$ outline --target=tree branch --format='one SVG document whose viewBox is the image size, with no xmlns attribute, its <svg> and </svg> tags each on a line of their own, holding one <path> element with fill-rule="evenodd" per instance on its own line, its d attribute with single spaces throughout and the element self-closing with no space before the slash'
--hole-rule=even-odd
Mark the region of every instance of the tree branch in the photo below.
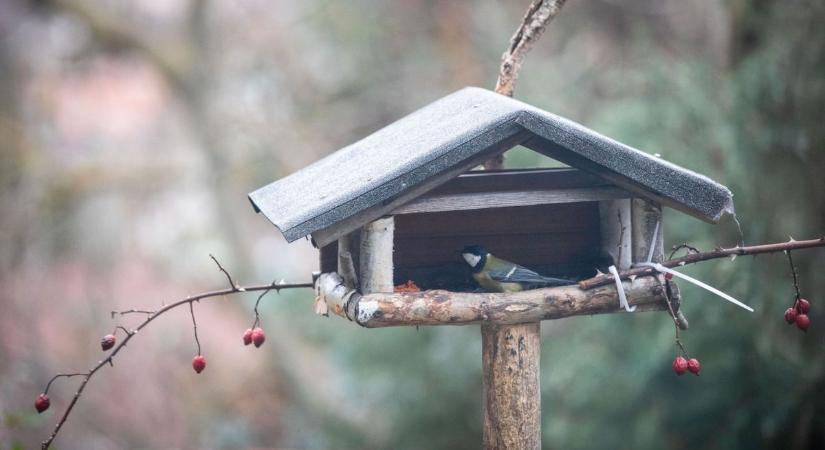
<svg viewBox="0 0 825 450">
<path fill-rule="evenodd" d="M 139 313 L 147 314 L 147 318 L 131 331 L 124 329 L 126 336 L 111 352 L 107 357 L 100 361 L 85 373 L 59 374 L 52 378 L 47 385 L 46 392 L 54 380 L 60 377 L 83 376 L 84 378 L 50 436 L 41 443 L 41 450 L 45 450 L 49 448 L 67 420 L 75 405 L 83 393 L 88 382 L 99 370 L 107 364 L 112 364 L 114 358 L 138 332 L 154 320 L 165 313 L 180 306 L 189 305 L 193 321 L 193 326 L 195 326 L 192 304 L 198 300 L 247 292 L 278 290 L 294 288 L 313 288 L 313 283 L 273 283 L 263 285 L 237 286 L 233 284 L 231 288 L 217 290 L 196 294 L 174 302 L 155 311 L 133 310 L 121 311 L 113 311 L 112 315 L 118 314 Z M 232 283 L 230 274 L 221 267 L 221 269 Z M 198 341 L 198 354 L 200 354 L 200 345 Z M 195 327 L 196 342 L 197 340 L 197 331 Z"/>
<path fill-rule="evenodd" d="M 512 97 L 515 84 L 525 56 L 531 49 L 534 43 L 539 39 L 546 29 L 547 25 L 557 16 L 566 0 L 534 0 L 528 9 L 519 27 L 510 42 L 510 46 L 503 56 L 495 91 L 501 94 Z"/>
<path fill-rule="evenodd" d="M 807 248 L 825 247 L 825 236 L 817 239 L 798 241 L 792 239 L 788 242 L 741 247 L 739 246 L 728 249 L 719 248 L 709 252 L 691 253 L 682 257 L 668 260 L 661 263 L 665 267 L 671 268 L 724 257 L 754 255 L 766 253 L 774 253 Z M 613 276 L 606 274 L 601 274 L 579 282 L 579 287 L 585 290 L 614 282 Z M 650 275 L 656 272 L 652 267 L 638 267 L 623 271 L 619 274 L 622 279 L 638 276 Z"/>
<path fill-rule="evenodd" d="M 496 84 L 495 91 L 500 94 L 512 97 L 516 81 L 525 56 L 544 32 L 547 26 L 558 13 L 566 0 L 534 0 L 530 5 L 516 32 L 510 40 L 510 45 L 503 55 L 498 78 Z M 504 168 L 504 157 L 503 152 L 484 163 L 485 170 L 495 170 Z"/>
</svg>

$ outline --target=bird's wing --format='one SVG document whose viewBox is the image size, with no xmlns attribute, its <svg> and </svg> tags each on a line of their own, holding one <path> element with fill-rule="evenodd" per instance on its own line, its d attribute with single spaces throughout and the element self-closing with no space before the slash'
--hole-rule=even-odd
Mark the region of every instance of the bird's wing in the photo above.
<svg viewBox="0 0 825 450">
<path fill-rule="evenodd" d="M 563 279 L 543 276 L 531 270 L 513 263 L 510 263 L 506 266 L 510 266 L 509 270 L 488 270 L 489 276 L 495 281 L 503 283 L 508 282 L 521 283 L 535 285 L 554 286 L 558 286 L 574 284 L 574 281 Z"/>
</svg>

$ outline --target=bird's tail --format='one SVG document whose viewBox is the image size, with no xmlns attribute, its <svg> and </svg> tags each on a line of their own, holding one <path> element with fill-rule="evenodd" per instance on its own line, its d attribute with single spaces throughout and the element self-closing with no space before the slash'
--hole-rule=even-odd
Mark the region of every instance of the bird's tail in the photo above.
<svg viewBox="0 0 825 450">
<path fill-rule="evenodd" d="M 541 277 L 543 281 L 542 284 L 549 287 L 558 286 L 572 285 L 577 283 L 577 281 L 568 279 L 551 277 L 544 276 L 542 275 Z"/>
</svg>

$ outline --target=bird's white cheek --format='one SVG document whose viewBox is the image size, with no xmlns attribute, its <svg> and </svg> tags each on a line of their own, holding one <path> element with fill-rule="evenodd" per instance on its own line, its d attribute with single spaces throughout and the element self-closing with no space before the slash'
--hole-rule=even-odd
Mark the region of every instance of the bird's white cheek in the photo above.
<svg viewBox="0 0 825 450">
<path fill-rule="evenodd" d="M 468 264 L 472 267 L 475 267 L 479 262 L 481 258 L 477 255 L 475 255 L 471 253 L 465 253 L 464 252 L 463 257 Z"/>
</svg>

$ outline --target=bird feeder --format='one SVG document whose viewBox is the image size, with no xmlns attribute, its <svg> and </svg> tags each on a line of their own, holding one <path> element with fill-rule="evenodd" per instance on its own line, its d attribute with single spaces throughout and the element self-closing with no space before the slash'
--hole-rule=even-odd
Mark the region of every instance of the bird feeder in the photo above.
<svg viewBox="0 0 825 450">
<path fill-rule="evenodd" d="M 635 262 L 662 258 L 662 206 L 668 206 L 708 222 L 717 222 L 724 213 L 734 210 L 730 190 L 708 178 L 622 144 L 571 121 L 485 89 L 465 88 L 433 103 L 295 173 L 249 194 L 253 206 L 279 228 L 289 243 L 307 235 L 320 250 L 320 273 L 342 272 L 340 253 L 347 253 L 355 273 L 348 275 L 361 294 L 377 292 L 392 293 L 393 286 L 412 281 L 423 290 L 440 289 L 456 292 L 471 292 L 476 288 L 457 252 L 466 245 L 483 244 L 494 254 L 544 273 L 571 278 L 584 278 L 613 265 L 623 270 Z M 477 171 L 473 168 L 519 144 L 570 166 L 565 168 L 545 169 Z"/>
<path fill-rule="evenodd" d="M 269 219 L 289 242 L 308 236 L 319 250 L 320 273 L 315 286 L 321 303 L 337 314 L 367 327 L 415 325 L 454 325 L 480 323 L 494 326 L 529 323 L 573 315 L 620 312 L 617 286 L 602 286 L 587 290 L 571 286 L 498 294 L 477 292 L 458 251 L 468 244 L 482 244 L 496 255 L 543 273 L 570 278 L 585 278 L 614 266 L 622 271 L 637 262 L 662 260 L 662 207 L 669 207 L 712 224 L 733 211 L 732 192 L 709 178 L 612 140 L 574 122 L 482 88 L 465 88 L 434 102 L 298 171 L 249 194 L 253 207 Z M 537 425 L 537 407 L 517 408 L 495 384 L 493 364 L 485 352 L 485 409 L 485 445 L 495 447 L 496 433 L 513 434 L 513 442 L 520 442 L 518 416 Z M 519 144 L 564 164 L 565 168 L 479 171 L 473 169 Z M 642 309 L 667 309 L 666 296 L 678 302 L 678 290 L 666 288 L 661 277 L 644 277 L 622 283 L 628 302 Z M 422 292 L 394 292 L 394 286 L 412 281 Z M 500 420 L 511 424 L 488 434 Z M 498 406 L 512 410 L 495 418 Z M 516 383 L 537 385 L 537 374 L 530 383 Z M 493 351 L 490 358 L 505 357 Z"/>
</svg>

